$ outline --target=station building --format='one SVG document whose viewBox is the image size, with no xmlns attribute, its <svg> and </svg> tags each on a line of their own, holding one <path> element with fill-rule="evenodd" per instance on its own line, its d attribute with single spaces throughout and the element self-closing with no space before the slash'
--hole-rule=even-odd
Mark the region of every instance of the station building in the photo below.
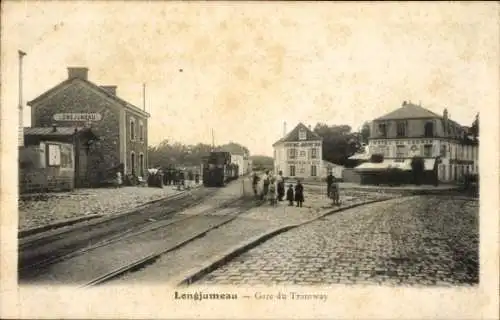
<svg viewBox="0 0 500 320">
<path fill-rule="evenodd" d="M 418 156 L 424 158 L 426 170 L 435 172 L 439 181 L 444 182 L 451 182 L 459 180 L 467 173 L 479 173 L 478 163 L 479 143 L 478 139 L 469 134 L 469 128 L 461 125 L 451 119 L 447 109 L 444 110 L 442 115 L 437 114 L 418 105 L 404 101 L 401 107 L 387 114 L 373 120 L 371 124 L 371 132 L 368 145 L 369 155 L 381 154 L 385 157 L 383 163 L 378 164 L 364 163 L 354 169 L 368 170 L 372 167 L 398 167 L 404 170 L 411 170 L 411 157 Z"/>
<path fill-rule="evenodd" d="M 92 144 L 86 159 L 85 168 L 86 176 L 81 183 L 91 186 L 116 174 L 116 170 L 121 170 L 125 174 L 132 174 L 138 176 L 143 176 L 147 173 L 148 153 L 148 113 L 118 97 L 116 86 L 99 86 L 88 80 L 88 68 L 70 67 L 68 71 L 68 78 L 28 103 L 31 108 L 31 121 L 34 128 L 58 127 L 73 128 L 90 128 L 98 139 Z"/>
<path fill-rule="evenodd" d="M 282 170 L 284 177 L 289 177 L 312 178 L 319 177 L 323 174 L 322 147 L 323 142 L 322 138 L 301 122 L 295 128 L 273 144 L 274 152 L 274 171 L 277 173 Z"/>
</svg>

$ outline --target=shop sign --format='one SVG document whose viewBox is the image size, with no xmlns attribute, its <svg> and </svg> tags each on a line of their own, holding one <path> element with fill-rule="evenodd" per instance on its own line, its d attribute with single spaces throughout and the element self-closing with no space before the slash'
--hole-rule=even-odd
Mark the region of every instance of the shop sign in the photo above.
<svg viewBox="0 0 500 320">
<path fill-rule="evenodd" d="M 100 121 L 102 118 L 101 114 L 97 113 L 56 113 L 58 114 L 54 114 L 53 119 L 56 121 L 70 121 L 74 122 L 83 121 Z"/>
</svg>

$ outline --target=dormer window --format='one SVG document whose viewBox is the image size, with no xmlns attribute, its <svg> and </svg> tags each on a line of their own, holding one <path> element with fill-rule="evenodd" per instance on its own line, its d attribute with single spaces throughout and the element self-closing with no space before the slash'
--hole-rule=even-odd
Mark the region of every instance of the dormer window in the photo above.
<svg viewBox="0 0 500 320">
<path fill-rule="evenodd" d="M 434 135 L 434 126 L 432 122 L 426 122 L 424 128 L 424 136 L 427 137 L 433 137 Z"/>
<path fill-rule="evenodd" d="M 299 132 L 299 140 L 306 140 L 307 138 L 307 134 L 306 130 L 302 129 L 300 129 Z"/>
</svg>

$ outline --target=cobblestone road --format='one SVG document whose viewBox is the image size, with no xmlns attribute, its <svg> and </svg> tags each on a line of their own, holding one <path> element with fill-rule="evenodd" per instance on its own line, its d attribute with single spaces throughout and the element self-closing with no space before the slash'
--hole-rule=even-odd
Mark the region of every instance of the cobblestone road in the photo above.
<svg viewBox="0 0 500 320">
<path fill-rule="evenodd" d="M 343 211 L 282 234 L 249 251 L 201 279 L 195 284 L 297 284 L 301 285 L 354 284 L 431 285 L 441 285 L 474 284 L 478 282 L 478 202 L 434 196 L 417 196 L 408 198 L 400 198 Z"/>
<path fill-rule="evenodd" d="M 167 196 L 173 195 L 180 192 L 169 186 L 162 188 L 134 187 L 87 189 L 76 189 L 71 192 L 63 193 L 43 194 L 42 199 L 26 200 L 19 200 L 19 229 L 23 229 L 42 226 L 61 220 L 94 214 L 113 214 L 136 207 L 151 201 L 163 198 Z"/>
</svg>

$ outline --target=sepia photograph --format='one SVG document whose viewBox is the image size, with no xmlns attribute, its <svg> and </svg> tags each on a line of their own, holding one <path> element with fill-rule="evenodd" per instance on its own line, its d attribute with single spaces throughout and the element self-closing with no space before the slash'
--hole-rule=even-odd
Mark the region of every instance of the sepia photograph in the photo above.
<svg viewBox="0 0 500 320">
<path fill-rule="evenodd" d="M 2 2 L 2 52 L 1 171 L 2 283 L 6 318 L 194 317 L 198 318 L 229 317 L 236 312 L 235 318 L 286 317 L 492 319 L 498 316 L 498 191 L 499 7 L 497 2 L 396 2 L 94 1 L 11 1 Z"/>
</svg>

